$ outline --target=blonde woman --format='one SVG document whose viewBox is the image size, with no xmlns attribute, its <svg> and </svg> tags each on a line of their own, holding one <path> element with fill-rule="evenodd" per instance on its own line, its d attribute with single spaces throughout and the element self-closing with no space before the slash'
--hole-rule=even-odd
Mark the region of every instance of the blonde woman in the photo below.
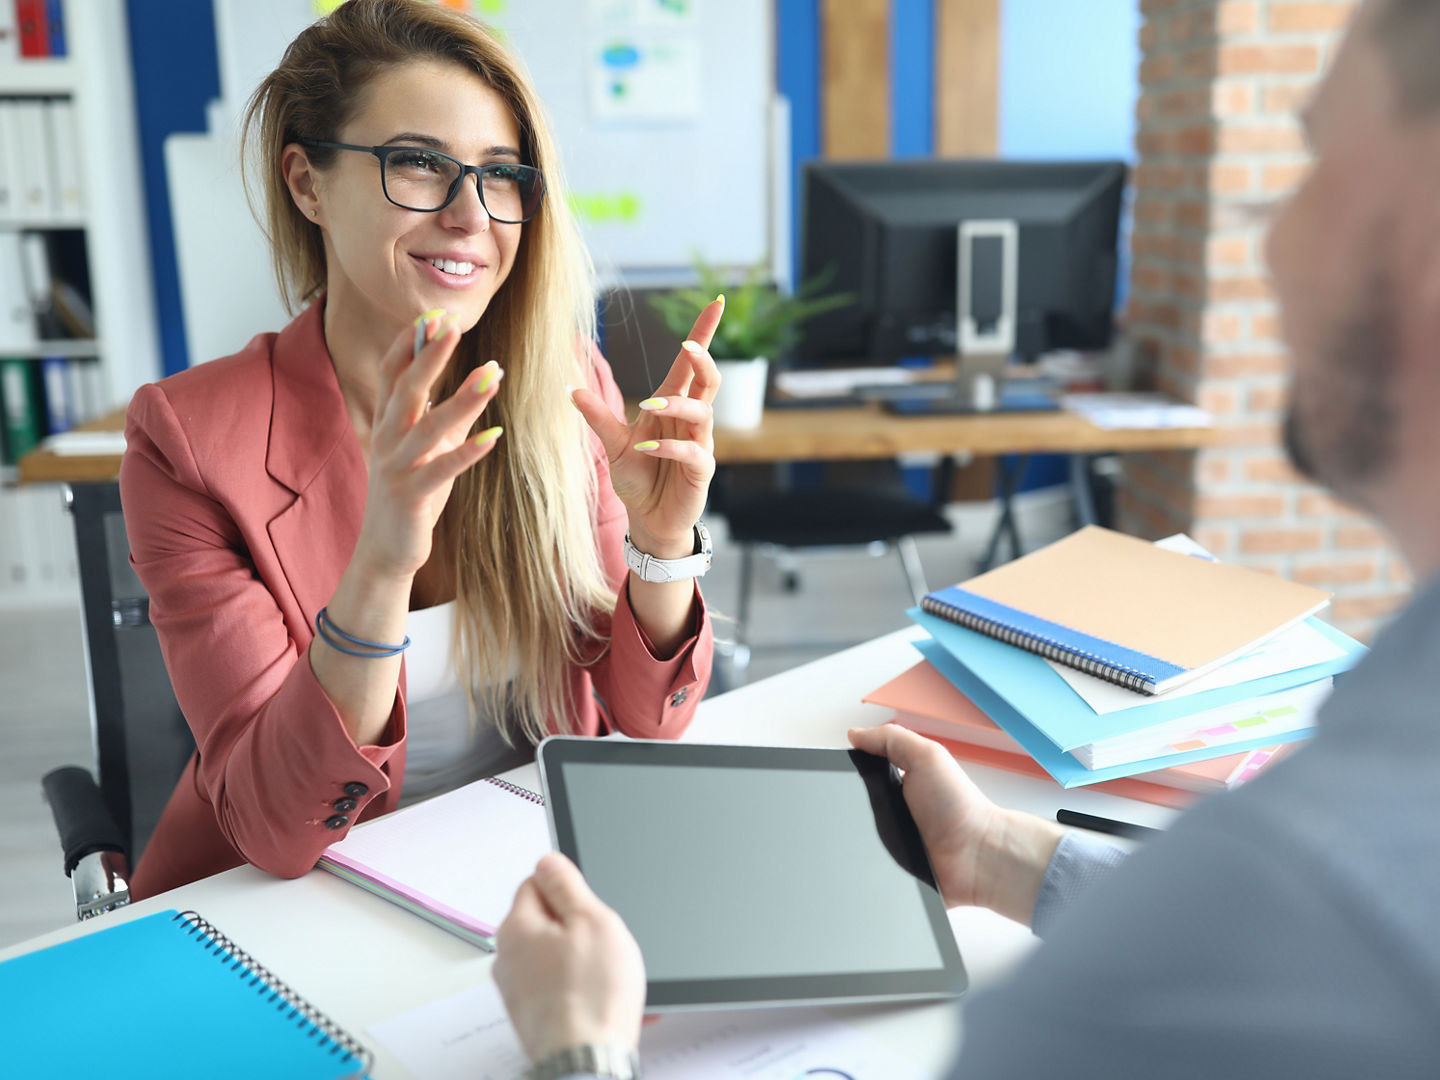
<svg viewBox="0 0 1440 1080">
<path fill-rule="evenodd" d="M 132 878 L 135 895 L 147 896 L 246 861 L 279 876 L 300 875 L 356 821 L 523 762 L 547 731 L 676 737 L 686 726 L 710 676 L 711 628 L 695 579 L 708 563 L 708 539 L 698 522 L 713 470 L 710 406 L 719 378 L 706 349 L 724 302 L 707 305 L 661 386 L 629 426 L 610 369 L 594 349 L 590 270 L 560 187 L 555 150 L 528 77 L 473 19 L 415 0 L 352 0 L 299 35 L 252 99 L 245 128 L 262 159 L 268 227 L 281 289 L 305 308 L 280 332 L 258 336 L 242 351 L 141 389 L 129 410 L 121 485 L 133 563 L 146 589 L 173 685 L 198 746 Z"/>
</svg>

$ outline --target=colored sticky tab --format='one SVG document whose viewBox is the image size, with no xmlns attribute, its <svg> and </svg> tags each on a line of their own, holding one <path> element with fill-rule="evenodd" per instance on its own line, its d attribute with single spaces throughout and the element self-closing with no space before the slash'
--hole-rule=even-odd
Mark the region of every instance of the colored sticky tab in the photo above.
<svg viewBox="0 0 1440 1080">
<path fill-rule="evenodd" d="M 1237 728 L 1254 727 L 1263 725 L 1268 722 L 1266 717 L 1262 715 L 1245 718 L 1234 722 Z"/>
<path fill-rule="evenodd" d="M 1274 709 L 1265 711 L 1263 715 L 1268 718 L 1278 718 L 1295 714 L 1297 710 L 1294 706 L 1285 706 Z"/>
</svg>

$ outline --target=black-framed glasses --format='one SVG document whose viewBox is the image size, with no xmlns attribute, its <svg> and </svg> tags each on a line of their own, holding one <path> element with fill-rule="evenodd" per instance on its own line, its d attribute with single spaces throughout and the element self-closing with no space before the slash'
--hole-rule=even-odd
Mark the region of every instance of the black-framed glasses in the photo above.
<svg viewBox="0 0 1440 1080">
<path fill-rule="evenodd" d="M 317 140 L 300 140 L 303 146 L 365 152 L 377 157 L 381 166 L 382 191 L 389 202 L 404 209 L 432 213 L 445 209 L 456 197 L 466 176 L 474 173 L 481 203 L 492 220 L 501 223 L 524 223 L 538 212 L 545 194 L 544 176 L 539 169 L 522 164 L 494 163 L 478 166 L 465 164 L 446 154 L 426 147 L 388 145 L 365 146 Z"/>
</svg>

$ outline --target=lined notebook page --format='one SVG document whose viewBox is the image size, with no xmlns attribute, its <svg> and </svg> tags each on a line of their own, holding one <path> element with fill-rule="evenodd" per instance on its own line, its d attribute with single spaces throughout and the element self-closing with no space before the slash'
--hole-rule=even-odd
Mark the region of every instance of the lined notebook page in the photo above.
<svg viewBox="0 0 1440 1080">
<path fill-rule="evenodd" d="M 516 891 L 551 845 L 544 807 L 486 781 L 478 781 L 352 830 L 346 839 L 328 848 L 326 856 L 441 914 L 481 927 L 481 933 L 492 933 L 508 912 Z"/>
</svg>

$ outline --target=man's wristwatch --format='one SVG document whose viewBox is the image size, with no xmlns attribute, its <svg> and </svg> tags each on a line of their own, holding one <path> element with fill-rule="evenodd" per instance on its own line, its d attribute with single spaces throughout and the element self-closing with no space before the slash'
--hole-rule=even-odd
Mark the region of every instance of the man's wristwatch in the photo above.
<svg viewBox="0 0 1440 1080">
<path fill-rule="evenodd" d="M 566 1048 L 532 1065 L 522 1076 L 522 1080 L 554 1080 L 575 1075 L 603 1077 L 607 1080 L 637 1080 L 641 1075 L 638 1053 L 630 1048 L 591 1044 L 585 1044 Z"/>
<path fill-rule="evenodd" d="M 695 553 L 684 558 L 669 560 L 659 559 L 640 551 L 632 542 L 627 531 L 624 542 L 624 556 L 626 565 L 644 581 L 659 583 L 699 577 L 705 574 L 712 564 L 713 549 L 710 535 L 704 523 L 697 521 L 694 526 L 695 542 Z"/>
</svg>

